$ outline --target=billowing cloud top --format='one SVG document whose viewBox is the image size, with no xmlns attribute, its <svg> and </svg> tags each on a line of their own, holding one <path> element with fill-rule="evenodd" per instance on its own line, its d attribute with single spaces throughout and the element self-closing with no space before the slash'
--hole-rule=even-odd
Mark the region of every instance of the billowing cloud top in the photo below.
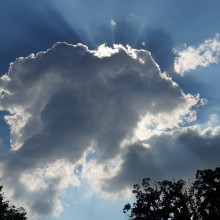
<svg viewBox="0 0 220 220">
<path fill-rule="evenodd" d="M 126 162 L 130 166 L 135 165 L 135 155 L 151 157 L 148 153 L 151 141 L 146 148 L 146 139 L 153 140 L 155 135 L 159 135 L 163 132 L 177 128 L 182 124 L 195 120 L 196 112 L 192 108 L 198 104 L 199 97 L 184 93 L 178 85 L 164 73 L 162 73 L 148 51 L 134 49 L 115 44 L 113 49 L 102 45 L 96 50 L 92 51 L 82 44 L 72 45 L 65 43 L 56 43 L 51 49 L 25 58 L 21 57 L 11 64 L 8 73 L 2 76 L 0 80 L 1 98 L 1 110 L 10 112 L 5 118 L 10 127 L 11 137 L 11 151 L 1 158 L 2 179 L 7 188 L 10 197 L 24 206 L 34 218 L 60 213 L 62 209 L 59 199 L 59 193 L 69 185 L 80 185 L 76 171 L 78 164 L 83 165 L 82 177 L 88 179 L 91 175 L 98 175 L 99 183 L 93 183 L 94 187 L 100 184 L 100 190 L 107 191 L 115 191 L 105 184 L 104 178 L 112 178 L 112 181 L 124 183 L 117 190 L 124 190 L 132 181 L 126 181 L 127 169 L 124 173 Z M 87 163 L 85 158 L 92 146 L 98 153 L 98 158 Z M 111 171 L 103 171 L 103 167 L 108 161 L 113 162 L 119 161 L 116 166 L 110 166 Z M 147 164 L 141 168 L 146 169 Z M 132 157 L 130 152 L 135 152 Z M 124 176 L 119 178 L 114 175 Z"/>
</svg>

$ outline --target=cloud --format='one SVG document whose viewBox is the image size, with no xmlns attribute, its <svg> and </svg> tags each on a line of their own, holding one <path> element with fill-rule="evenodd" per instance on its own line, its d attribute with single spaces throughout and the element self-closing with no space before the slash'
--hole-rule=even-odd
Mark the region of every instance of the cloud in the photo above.
<svg viewBox="0 0 220 220">
<path fill-rule="evenodd" d="M 200 66 L 205 67 L 213 63 L 218 63 L 220 59 L 220 35 L 216 34 L 215 38 L 206 40 L 205 41 L 204 43 L 200 45 L 196 48 L 190 46 L 185 49 L 181 51 L 177 51 L 176 49 L 175 54 L 176 52 L 177 56 L 174 61 L 174 69 L 178 74 L 183 75 L 191 70 L 194 70 Z"/>
<path fill-rule="evenodd" d="M 114 193 L 122 191 L 136 183 L 140 183 L 144 177 L 150 177 L 152 180 L 175 179 L 179 178 L 184 179 L 193 178 L 197 169 L 201 169 L 214 168 L 219 165 L 220 149 L 219 150 L 220 132 L 220 127 L 211 128 L 201 131 L 196 127 L 190 127 L 169 133 L 169 132 L 153 136 L 146 141 L 145 144 L 138 143 L 130 146 L 122 157 L 121 163 L 117 169 L 117 172 L 114 177 L 100 181 L 100 185 L 102 186 L 102 191 Z"/>
<path fill-rule="evenodd" d="M 3 175 L 2 181 L 4 185 L 5 194 L 10 197 L 10 201 L 18 207 L 23 206 L 26 210 L 28 214 L 28 219 L 36 219 L 40 217 L 44 217 L 52 215 L 57 216 L 63 211 L 63 206 L 60 200 L 60 198 L 64 189 L 71 185 L 75 187 L 79 187 L 80 183 L 79 178 L 74 171 L 77 169 L 77 165 L 63 159 L 57 160 L 52 163 L 45 163 L 40 166 L 30 169 L 27 168 L 20 172 L 14 166 L 13 171 L 7 170 L 1 170 L 1 174 L 7 172 L 4 177 Z M 2 168 L 4 169 L 4 165 Z"/>
<path fill-rule="evenodd" d="M 112 18 L 111 20 L 111 25 L 114 26 L 116 25 L 116 23 Z"/>
<path fill-rule="evenodd" d="M 92 167 L 91 162 L 85 163 L 91 148 L 95 148 L 98 153 L 97 161 L 92 163 L 99 167 L 99 173 L 103 173 L 102 166 L 107 162 L 120 161 L 125 150 L 140 139 L 137 131 L 143 131 L 143 126 L 139 129 L 139 123 L 149 126 L 146 132 L 150 133 L 153 129 L 161 132 L 167 129 L 174 129 L 187 122 L 195 120 L 196 116 L 194 109 L 200 101 L 199 97 L 184 93 L 181 89 L 172 79 L 161 73 L 159 66 L 152 58 L 150 53 L 145 50 L 136 50 L 128 46 L 116 45 L 112 48 L 102 45 L 96 50 L 89 50 L 87 46 L 81 44 L 75 45 L 64 43 L 56 43 L 53 47 L 45 51 L 25 57 L 18 58 L 11 64 L 8 73 L 2 76 L 0 80 L 1 100 L 0 109 L 9 113 L 5 118 L 10 127 L 11 143 L 11 151 L 1 157 L 1 177 L 6 188 L 7 193 L 13 200 L 26 208 L 30 214 L 36 218 L 40 216 L 57 215 L 62 211 L 62 205 L 59 200 L 61 192 L 70 184 L 78 186 L 80 172 L 77 172 L 79 165 L 87 166 L 82 173 L 89 181 L 89 167 Z M 171 118 L 175 118 L 171 124 Z"/>
</svg>

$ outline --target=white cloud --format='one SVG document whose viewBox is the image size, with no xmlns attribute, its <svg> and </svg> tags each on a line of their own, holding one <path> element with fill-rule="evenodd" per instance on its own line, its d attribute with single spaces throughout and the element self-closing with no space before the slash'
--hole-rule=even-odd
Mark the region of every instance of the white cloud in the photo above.
<svg viewBox="0 0 220 220">
<path fill-rule="evenodd" d="M 146 42 L 144 40 L 141 44 L 142 46 L 146 46 Z"/>
<path fill-rule="evenodd" d="M 5 118 L 10 127 L 12 150 L 1 159 L 2 178 L 8 194 L 14 202 L 19 201 L 19 206 L 23 205 L 28 211 L 31 216 L 36 216 L 58 215 L 62 210 L 62 206 L 59 200 L 59 196 L 68 185 L 78 186 L 80 172 L 74 173 L 79 165 L 84 165 L 82 177 L 90 182 L 97 191 L 97 186 L 107 175 L 112 178 L 117 174 L 121 159 L 129 145 L 135 141 L 143 141 L 140 135 L 135 134 L 141 118 L 149 128 L 157 124 L 154 130 L 146 128 L 145 132 L 152 133 L 149 137 L 157 131 L 161 132 L 167 129 L 177 127 L 196 118 L 196 114 L 192 108 L 196 106 L 200 100 L 199 97 L 184 93 L 181 89 L 172 79 L 161 73 L 159 66 L 152 58 L 150 52 L 143 50 L 137 50 L 128 46 L 116 45 L 112 48 L 102 45 L 96 50 L 89 50 L 87 46 L 81 44 L 75 45 L 64 43 L 58 43 L 48 50 L 28 57 L 16 59 L 10 66 L 9 72 L 0 78 L 1 102 L 1 110 L 8 111 L 9 115 Z M 96 161 L 85 163 L 85 158 L 92 145 L 96 147 L 99 156 Z M 92 178 L 99 173 L 96 183 Z M 143 125 L 140 132 L 145 133 Z"/>
<path fill-rule="evenodd" d="M 220 35 L 216 34 L 215 38 L 211 39 L 205 40 L 205 42 L 197 47 L 197 48 L 190 46 L 185 49 L 181 51 L 176 51 L 174 52 L 178 55 L 177 56 L 174 61 L 174 69 L 178 74 L 183 75 L 191 70 L 195 70 L 196 68 L 200 66 L 205 67 L 213 63 L 218 63 L 220 60 Z"/>
<path fill-rule="evenodd" d="M 218 115 L 216 114 L 211 114 L 209 120 L 206 125 L 208 127 L 214 127 L 218 125 L 219 124 Z"/>
<path fill-rule="evenodd" d="M 100 45 L 97 49 L 97 50 L 94 51 L 94 55 L 100 58 L 106 57 L 110 57 L 114 54 L 119 52 L 119 48 L 123 49 L 125 47 L 118 45 L 113 45 L 113 48 L 105 46 L 107 45 L 105 44 Z"/>
<path fill-rule="evenodd" d="M 80 185 L 79 176 L 74 172 L 77 168 L 78 164 L 74 164 L 67 160 L 61 159 L 62 160 L 57 160 L 52 163 L 45 164 L 41 164 L 41 166 L 35 167 L 31 169 L 24 169 L 24 171 L 19 173 L 15 173 L 8 171 L 9 176 L 4 176 L 2 181 L 4 185 L 4 190 L 7 196 L 11 197 L 10 200 L 19 207 L 24 206 L 28 214 L 28 219 L 36 219 L 40 217 L 50 216 L 51 215 L 58 216 L 63 210 L 62 203 L 61 205 L 60 197 L 64 189 L 71 185 L 75 187 L 79 187 Z M 14 171 L 16 172 L 16 167 L 14 167 Z"/>
<path fill-rule="evenodd" d="M 184 106 L 179 105 L 179 109 L 175 109 L 175 110 L 168 113 L 162 113 L 160 112 L 157 114 L 146 113 L 141 119 L 138 123 L 136 129 L 134 129 L 134 136 L 133 143 L 134 143 L 140 140 L 141 141 L 145 140 L 149 138 L 154 135 L 159 135 L 168 129 L 170 130 L 174 130 L 188 123 L 195 121 L 197 117 L 196 112 L 197 114 L 196 110 L 191 110 L 192 105 L 193 106 L 200 105 L 204 105 L 205 104 L 202 98 L 201 100 L 198 95 L 195 97 L 189 94 L 186 97 L 187 101 L 188 99 L 187 103 L 184 103 Z"/>
<path fill-rule="evenodd" d="M 111 24 L 112 26 L 116 26 L 116 22 L 112 19 L 111 20 Z"/>
</svg>

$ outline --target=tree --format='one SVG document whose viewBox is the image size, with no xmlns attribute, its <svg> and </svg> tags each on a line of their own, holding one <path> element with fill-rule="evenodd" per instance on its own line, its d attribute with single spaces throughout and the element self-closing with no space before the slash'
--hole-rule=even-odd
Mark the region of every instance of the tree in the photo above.
<svg viewBox="0 0 220 220">
<path fill-rule="evenodd" d="M 132 192 L 136 197 L 136 201 L 133 205 L 133 207 L 128 203 L 123 210 L 124 213 L 131 213 L 128 215 L 130 220 L 164 220 L 168 219 L 183 220 L 201 220 L 215 220 L 220 219 L 220 168 L 216 168 L 214 171 L 210 170 L 197 170 L 195 181 L 191 184 L 187 185 L 185 181 L 181 180 L 175 181 L 169 181 L 167 180 L 155 182 L 152 185 L 149 177 L 142 180 L 142 187 L 138 184 L 134 185 L 134 188 Z"/>
<path fill-rule="evenodd" d="M 26 213 L 23 207 L 16 209 L 17 208 L 13 205 L 9 205 L 9 201 L 5 200 L 4 199 L 2 189 L 4 187 L 0 186 L 0 219 L 3 220 L 26 220 Z"/>
<path fill-rule="evenodd" d="M 199 219 L 210 220 L 220 219 L 220 167 L 219 167 L 214 170 L 214 171 L 209 169 L 201 171 L 202 170 L 198 170 L 196 174 L 196 179 L 193 185 L 193 187 L 195 199 L 196 210 L 198 214 L 199 218 Z"/>
</svg>

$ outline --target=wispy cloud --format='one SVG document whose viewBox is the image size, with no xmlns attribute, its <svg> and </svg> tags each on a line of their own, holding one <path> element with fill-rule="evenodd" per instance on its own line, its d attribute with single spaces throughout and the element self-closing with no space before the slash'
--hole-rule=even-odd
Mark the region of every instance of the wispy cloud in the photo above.
<svg viewBox="0 0 220 220">
<path fill-rule="evenodd" d="M 115 20 L 111 19 L 111 25 L 113 26 L 117 25 L 116 24 Z"/>
<path fill-rule="evenodd" d="M 194 70 L 200 66 L 205 67 L 213 63 L 218 63 L 220 60 L 220 34 L 216 34 L 215 38 L 211 39 L 205 40 L 203 44 L 200 45 L 196 48 L 192 46 L 186 47 L 184 50 L 180 51 L 174 50 L 177 55 L 177 56 L 174 61 L 174 69 L 178 74 L 183 75 L 187 72 Z"/>
</svg>

